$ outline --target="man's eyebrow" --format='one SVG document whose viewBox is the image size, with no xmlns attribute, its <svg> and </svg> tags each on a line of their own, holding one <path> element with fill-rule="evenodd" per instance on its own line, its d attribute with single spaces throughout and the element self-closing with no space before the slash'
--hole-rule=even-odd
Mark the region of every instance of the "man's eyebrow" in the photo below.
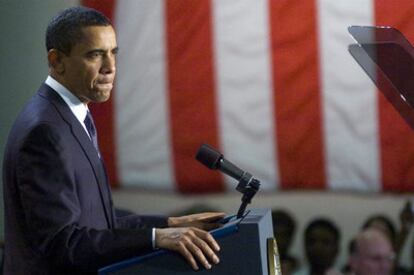
<svg viewBox="0 0 414 275">
<path fill-rule="evenodd" d="M 107 50 L 101 49 L 97 48 L 99 49 L 93 49 L 89 51 L 86 53 L 87 55 L 97 53 L 103 54 L 108 51 L 105 51 Z M 118 53 L 119 49 L 120 48 L 116 47 L 114 48 L 110 51 L 114 54 Z"/>
<path fill-rule="evenodd" d="M 93 49 L 91 50 L 86 52 L 86 54 L 101 53 L 105 53 L 105 50 L 101 49 Z"/>
</svg>

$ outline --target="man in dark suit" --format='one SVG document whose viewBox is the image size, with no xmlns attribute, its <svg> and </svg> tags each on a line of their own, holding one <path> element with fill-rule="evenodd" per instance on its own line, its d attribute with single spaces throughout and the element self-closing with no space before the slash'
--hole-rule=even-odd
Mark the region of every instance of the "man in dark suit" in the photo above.
<svg viewBox="0 0 414 275">
<path fill-rule="evenodd" d="M 110 21 L 98 11 L 82 7 L 66 9 L 49 23 L 46 35 L 46 45 L 48 53 L 49 75 L 45 82 L 22 110 L 11 130 L 5 152 L 3 172 L 5 211 L 5 274 L 54 274 L 95 272 L 98 268 L 123 259 L 145 253 L 157 248 L 174 250 L 182 254 L 194 269 L 198 269 L 197 261 L 207 268 L 219 261 L 216 253 L 219 249 L 218 244 L 206 230 L 216 226 L 210 221 L 223 217 L 224 213 L 205 213 L 180 217 L 163 217 L 130 215 L 116 218 L 104 165 L 99 152 L 94 125 L 88 110 L 88 102 L 105 102 L 109 98 L 115 76 L 115 63 L 118 50 L 115 33 Z"/>
</svg>

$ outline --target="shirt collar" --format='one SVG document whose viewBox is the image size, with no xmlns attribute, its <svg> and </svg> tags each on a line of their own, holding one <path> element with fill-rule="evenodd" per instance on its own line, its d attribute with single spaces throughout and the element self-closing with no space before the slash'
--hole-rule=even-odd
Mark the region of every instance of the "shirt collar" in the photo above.
<svg viewBox="0 0 414 275">
<path fill-rule="evenodd" d="M 60 96 L 65 102 L 69 107 L 76 118 L 80 121 L 82 125 L 84 124 L 84 120 L 87 114 L 88 109 L 87 105 L 83 103 L 72 93 L 65 87 L 49 75 L 46 80 L 45 83 L 58 93 Z"/>
</svg>

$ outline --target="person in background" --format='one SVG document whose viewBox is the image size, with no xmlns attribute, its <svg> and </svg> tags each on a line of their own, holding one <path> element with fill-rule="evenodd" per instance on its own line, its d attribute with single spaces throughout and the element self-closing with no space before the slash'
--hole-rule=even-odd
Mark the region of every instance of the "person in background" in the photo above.
<svg viewBox="0 0 414 275">
<path fill-rule="evenodd" d="M 414 220 L 414 216 L 412 208 L 412 205 L 410 201 L 406 201 L 399 214 L 400 226 L 399 230 L 396 230 L 394 224 L 389 218 L 384 215 L 379 214 L 370 216 L 363 224 L 362 229 L 375 228 L 381 231 L 388 237 L 392 244 L 395 252 L 395 273 L 403 273 L 404 268 L 400 264 L 400 259 L 401 253 L 403 249 L 406 244 L 410 231 L 412 228 Z"/>
<path fill-rule="evenodd" d="M 390 240 L 393 245 L 394 245 L 396 239 L 396 235 L 397 235 L 395 226 L 390 218 L 382 214 L 376 214 L 369 216 L 363 224 L 361 230 L 362 231 L 369 228 L 374 228 L 379 230 L 383 232 Z"/>
<path fill-rule="evenodd" d="M 393 270 L 395 258 L 393 247 L 389 239 L 384 233 L 384 232 L 376 228 L 368 228 L 358 234 L 355 239 L 355 248 L 353 252 L 350 256 L 349 263 L 352 274 L 357 275 L 393 275 Z"/>
<path fill-rule="evenodd" d="M 109 100 L 115 77 L 118 48 L 115 32 L 110 21 L 98 11 L 83 7 L 73 7 L 60 12 L 48 25 L 46 33 L 46 43 L 49 73 L 45 81 L 19 114 L 10 132 L 4 155 L 3 175 L 5 212 L 5 250 L 4 273 L 16 275 L 37 274 L 79 274 L 96 273 L 99 268 L 124 259 L 148 253 L 160 247 L 180 253 L 194 269 L 199 269 L 198 263 L 208 269 L 219 262 L 217 254 L 220 248 L 218 244 L 207 230 L 217 227 L 214 221 L 223 217 L 225 213 L 204 213 L 179 217 L 127 215 L 120 217 L 116 216 L 103 159 L 99 149 L 96 130 L 87 104 L 104 102 Z"/>
<path fill-rule="evenodd" d="M 409 266 L 403 267 L 400 266 L 394 273 L 394 275 L 413 275 L 414 273 L 414 238 L 413 240 L 410 249 L 410 258 L 411 262 Z"/>
<path fill-rule="evenodd" d="M 353 238 L 349 240 L 347 248 L 348 258 L 344 266 L 342 267 L 341 272 L 345 275 L 351 275 L 352 273 L 350 263 L 350 255 L 352 255 L 354 253 L 355 249 L 355 239 Z"/>
<path fill-rule="evenodd" d="M 272 212 L 273 232 L 276 239 L 282 271 L 282 274 L 286 275 L 290 275 L 298 269 L 299 265 L 298 260 L 293 256 L 289 254 L 289 250 L 291 246 L 296 230 L 296 222 L 291 214 L 285 210 L 279 209 L 273 209 Z"/>
<path fill-rule="evenodd" d="M 295 275 L 338 275 L 342 273 L 333 268 L 339 251 L 340 237 L 340 232 L 337 226 L 330 220 L 326 218 L 317 218 L 310 222 L 305 229 L 304 240 L 305 250 L 307 265 L 300 269 Z"/>
</svg>

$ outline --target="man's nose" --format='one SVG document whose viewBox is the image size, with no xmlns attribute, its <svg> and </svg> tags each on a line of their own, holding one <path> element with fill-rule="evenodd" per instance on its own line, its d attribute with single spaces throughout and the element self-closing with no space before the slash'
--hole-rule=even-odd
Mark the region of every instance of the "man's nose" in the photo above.
<svg viewBox="0 0 414 275">
<path fill-rule="evenodd" d="M 111 54 L 109 55 L 104 57 L 101 70 L 101 73 L 105 74 L 109 74 L 115 72 L 116 68 L 116 62 L 115 55 Z"/>
</svg>

